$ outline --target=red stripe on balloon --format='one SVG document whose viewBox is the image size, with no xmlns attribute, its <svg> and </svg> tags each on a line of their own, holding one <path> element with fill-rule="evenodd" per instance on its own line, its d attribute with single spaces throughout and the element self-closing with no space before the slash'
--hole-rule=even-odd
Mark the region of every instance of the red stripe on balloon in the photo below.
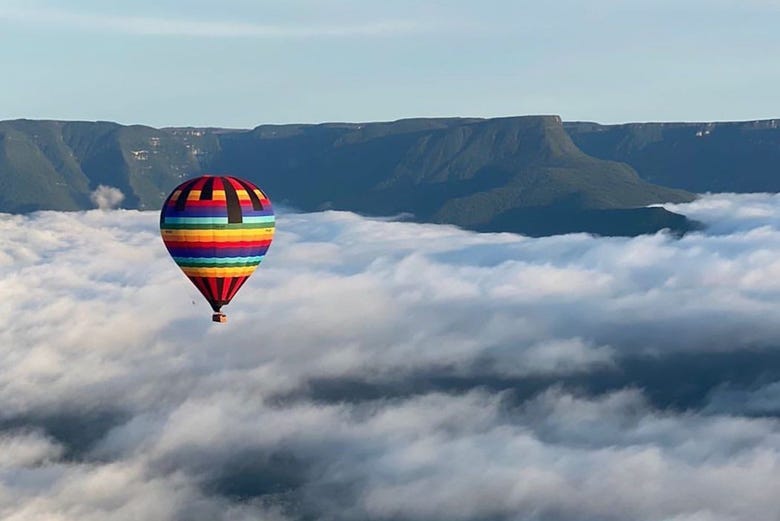
<svg viewBox="0 0 780 521">
<path fill-rule="evenodd" d="M 220 299 L 221 301 L 225 301 L 227 300 L 227 296 L 230 285 L 232 282 L 233 277 L 225 277 L 221 288 Z"/>
<path fill-rule="evenodd" d="M 202 277 L 189 276 L 188 278 L 190 279 L 203 296 L 207 299 L 211 298 L 209 294 L 208 288 L 203 281 Z"/>
<path fill-rule="evenodd" d="M 212 295 L 211 299 L 215 301 L 219 299 L 217 298 L 218 294 L 217 286 L 215 277 L 204 277 L 207 283 L 210 290 L 211 295 Z"/>
<path fill-rule="evenodd" d="M 211 200 L 195 200 L 188 202 L 188 207 L 225 207 L 225 200 Z M 170 202 L 168 206 L 171 206 Z"/>
<path fill-rule="evenodd" d="M 231 184 L 236 191 L 245 192 L 245 188 L 232 177 L 228 176 L 224 178 L 224 179 Z"/>
<path fill-rule="evenodd" d="M 193 186 L 193 190 L 196 190 L 201 191 L 204 186 L 207 179 L 206 177 L 202 177 L 197 180 L 197 181 L 195 185 Z"/>
<path fill-rule="evenodd" d="M 227 296 L 227 300 L 231 300 L 236 294 L 241 287 L 248 278 L 246 275 L 242 277 L 236 277 L 236 283 L 232 285 L 229 293 Z"/>
<path fill-rule="evenodd" d="M 197 241 L 193 240 L 187 241 L 171 241 L 163 239 L 166 246 L 170 248 L 201 248 L 205 249 L 209 248 L 220 249 L 247 248 L 258 248 L 268 246 L 270 246 L 272 240 L 247 241 L 224 242 L 208 241 Z"/>
</svg>

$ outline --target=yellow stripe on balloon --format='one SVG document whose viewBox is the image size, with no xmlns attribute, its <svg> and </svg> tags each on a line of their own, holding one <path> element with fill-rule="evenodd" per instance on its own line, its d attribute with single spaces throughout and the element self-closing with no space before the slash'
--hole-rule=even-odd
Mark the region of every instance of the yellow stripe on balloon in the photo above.
<svg viewBox="0 0 780 521">
<path fill-rule="evenodd" d="M 249 276 L 256 270 L 256 266 L 250 266 L 248 267 L 181 267 L 182 271 L 188 276 L 203 277 L 238 277 Z"/>
<path fill-rule="evenodd" d="M 212 192 L 212 196 L 210 200 L 217 201 L 225 201 L 225 194 L 224 190 L 215 190 Z M 187 201 L 195 201 L 200 200 L 201 192 L 203 191 L 193 189 L 188 193 Z M 175 201 L 178 197 L 177 192 L 180 196 L 180 191 L 176 191 L 172 200 Z"/>
<path fill-rule="evenodd" d="M 242 229 L 208 229 L 202 230 L 172 229 L 162 229 L 163 238 L 168 241 L 184 242 L 191 241 L 195 242 L 212 241 L 219 242 L 252 241 L 269 240 L 273 238 L 274 232 L 274 228 L 246 228 Z"/>
</svg>

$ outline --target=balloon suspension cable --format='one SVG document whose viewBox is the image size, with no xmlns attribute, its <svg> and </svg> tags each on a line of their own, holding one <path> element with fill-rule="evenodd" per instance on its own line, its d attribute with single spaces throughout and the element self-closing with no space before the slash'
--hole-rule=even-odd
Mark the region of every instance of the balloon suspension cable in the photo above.
<svg viewBox="0 0 780 521">
<path fill-rule="evenodd" d="M 215 312 L 212 316 L 213 323 L 214 322 L 223 323 L 227 322 L 227 316 L 223 313 L 219 312 Z"/>
</svg>

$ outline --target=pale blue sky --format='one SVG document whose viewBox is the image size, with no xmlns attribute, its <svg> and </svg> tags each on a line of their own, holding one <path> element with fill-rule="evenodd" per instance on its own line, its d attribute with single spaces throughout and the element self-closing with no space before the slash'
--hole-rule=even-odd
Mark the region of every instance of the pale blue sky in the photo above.
<svg viewBox="0 0 780 521">
<path fill-rule="evenodd" d="M 495 116 L 529 114 L 561 114 L 565 120 L 625 121 L 758 119 L 780 116 L 780 0 L 561 0 L 542 2 L 499 0 L 210 0 L 136 0 L 123 2 L 100 0 L 0 0 L 0 119 L 18 118 L 95 119 L 154 125 L 203 125 L 249 127 L 262 123 L 384 120 L 420 116 Z"/>
</svg>

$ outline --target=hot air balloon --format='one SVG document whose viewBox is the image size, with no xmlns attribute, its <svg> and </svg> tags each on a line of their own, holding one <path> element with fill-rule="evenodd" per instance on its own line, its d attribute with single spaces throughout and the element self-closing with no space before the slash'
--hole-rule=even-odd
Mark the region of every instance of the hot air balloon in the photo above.
<svg viewBox="0 0 780 521">
<path fill-rule="evenodd" d="M 214 312 L 212 319 L 216 322 L 225 322 L 227 318 L 220 308 L 229 303 L 263 259 L 271 243 L 274 234 L 275 220 L 271 204 L 266 195 L 256 186 L 248 181 L 228 175 L 205 175 L 186 181 L 175 188 L 165 201 L 160 213 L 160 228 L 163 242 L 176 263 L 208 301 Z"/>
</svg>

